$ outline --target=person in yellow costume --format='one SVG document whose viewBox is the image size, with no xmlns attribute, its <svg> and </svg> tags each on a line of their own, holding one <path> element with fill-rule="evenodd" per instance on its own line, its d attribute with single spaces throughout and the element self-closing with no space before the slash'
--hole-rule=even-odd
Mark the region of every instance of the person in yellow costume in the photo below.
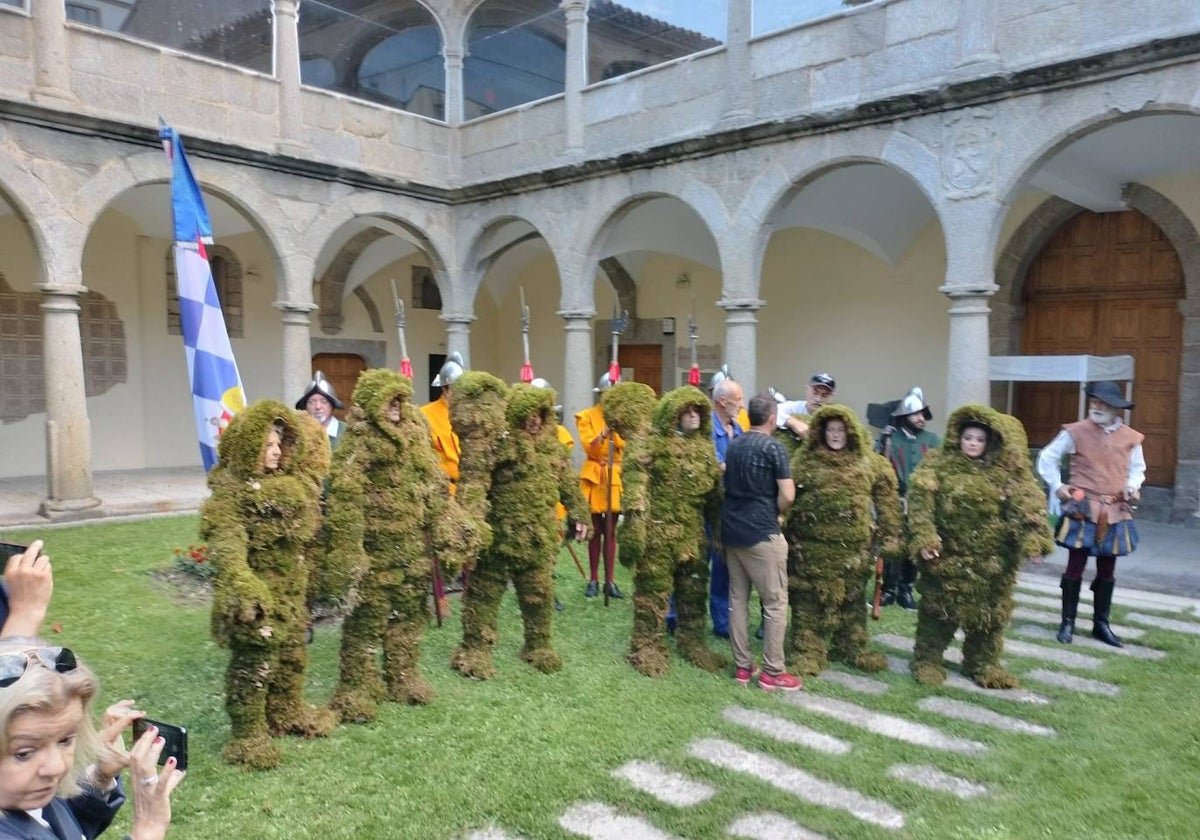
<svg viewBox="0 0 1200 840">
<path fill-rule="evenodd" d="M 581 444 L 586 457 L 580 472 L 580 489 L 592 515 L 593 533 L 588 545 L 590 578 L 585 590 L 585 597 L 592 598 L 599 594 L 598 571 L 600 557 L 603 550 L 605 576 L 604 591 L 608 598 L 624 598 L 613 581 L 616 551 L 615 520 L 621 510 L 621 463 L 625 442 L 621 436 L 610 429 L 605 419 L 600 400 L 592 407 L 578 412 L 575 416 Z M 601 394 L 613 385 L 606 372 L 600 378 L 594 393 Z M 609 468 L 611 452 L 611 474 Z"/>
<path fill-rule="evenodd" d="M 438 399 L 421 406 L 420 411 L 429 425 L 432 443 L 442 469 L 450 480 L 449 488 L 450 496 L 454 495 L 459 477 L 460 442 L 452 428 L 450 418 L 450 394 L 452 383 L 461 376 L 465 369 L 465 361 L 457 351 L 449 355 L 430 385 L 443 389 Z M 446 588 L 440 574 L 434 580 L 435 597 L 438 601 L 438 615 L 445 616 L 450 615 L 450 606 L 446 596 Z"/>
</svg>

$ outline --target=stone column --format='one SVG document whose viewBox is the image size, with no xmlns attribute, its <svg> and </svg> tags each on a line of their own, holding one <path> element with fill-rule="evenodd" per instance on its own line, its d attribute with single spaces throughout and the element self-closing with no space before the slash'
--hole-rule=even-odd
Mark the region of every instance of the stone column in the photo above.
<svg viewBox="0 0 1200 840">
<path fill-rule="evenodd" d="M 753 115 L 750 50 L 749 43 L 752 33 L 753 17 L 752 0 L 729 0 L 725 60 L 725 101 L 720 124 L 724 127 L 740 124 L 750 119 Z"/>
<path fill-rule="evenodd" d="M 35 84 L 31 94 L 35 101 L 51 104 L 56 102 L 61 105 L 75 100 L 70 84 L 70 61 L 66 23 L 65 3 L 60 0 L 32 0 L 30 9 L 33 31 L 33 62 L 35 70 Z"/>
<path fill-rule="evenodd" d="M 443 313 L 439 318 L 446 323 L 447 343 L 447 356 L 455 352 L 459 352 L 464 361 L 464 367 L 470 370 L 470 324 L 476 319 L 473 315 L 458 313 Z"/>
<path fill-rule="evenodd" d="M 989 299 L 998 287 L 982 284 L 977 286 L 947 285 L 939 289 L 951 299 L 947 367 L 948 373 L 946 397 L 948 410 L 952 411 L 963 403 L 974 402 L 988 404 L 990 398 L 989 359 Z"/>
<path fill-rule="evenodd" d="M 279 122 L 276 148 L 282 153 L 297 154 L 303 150 L 303 122 L 300 86 L 300 54 L 298 24 L 298 10 L 299 0 L 273 0 L 275 19 L 275 75 L 279 83 L 278 117 Z"/>
<path fill-rule="evenodd" d="M 725 298 L 717 302 L 718 306 L 726 310 L 726 328 L 724 361 L 728 364 L 733 377 L 741 384 L 748 399 L 757 392 L 757 320 L 756 313 L 766 302 L 757 298 Z"/>
<path fill-rule="evenodd" d="M 310 329 L 310 313 L 318 308 L 315 304 L 278 301 L 273 305 L 280 310 L 283 327 L 282 348 L 282 360 L 281 401 L 291 405 L 304 392 L 312 378 L 312 359 Z"/>
<path fill-rule="evenodd" d="M 445 75 L 445 111 L 444 118 L 449 125 L 460 125 L 464 119 L 464 104 L 463 67 L 465 56 L 465 50 L 460 47 L 452 47 L 448 45 L 443 48 Z"/>
<path fill-rule="evenodd" d="M 969 11 L 964 7 L 958 23 L 958 56 L 957 68 L 953 74 L 956 78 L 987 74 L 999 70 L 1002 64 L 996 45 L 996 3 L 989 3 L 972 4 Z"/>
<path fill-rule="evenodd" d="M 572 429 L 574 414 L 594 404 L 592 389 L 593 383 L 593 345 L 592 324 L 597 312 L 593 310 L 573 310 L 561 310 L 557 314 L 564 319 L 565 354 L 564 375 L 560 397 L 563 407 L 564 424 Z"/>
<path fill-rule="evenodd" d="M 99 514 L 100 500 L 93 495 L 90 425 L 87 411 L 78 298 L 87 292 L 81 284 L 59 286 L 38 285 L 43 297 L 43 364 L 46 394 L 47 498 L 41 503 L 40 514 L 51 519 L 75 519 Z"/>
<path fill-rule="evenodd" d="M 585 137 L 582 92 L 587 83 L 587 0 L 564 0 L 559 7 L 565 12 L 567 32 L 564 113 L 565 119 L 566 153 L 581 156 L 585 147 Z"/>
</svg>

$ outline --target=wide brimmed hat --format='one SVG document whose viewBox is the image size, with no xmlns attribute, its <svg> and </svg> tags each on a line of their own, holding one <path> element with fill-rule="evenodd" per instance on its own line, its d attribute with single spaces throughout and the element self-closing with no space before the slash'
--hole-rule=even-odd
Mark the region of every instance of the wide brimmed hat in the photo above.
<svg viewBox="0 0 1200 840">
<path fill-rule="evenodd" d="M 896 406 L 892 412 L 892 417 L 900 418 L 919 413 L 923 414 L 926 420 L 932 420 L 932 412 L 924 398 L 922 388 L 914 387 L 909 392 Z"/>
<path fill-rule="evenodd" d="M 305 392 L 295 405 L 296 410 L 304 410 L 308 399 L 315 394 L 319 394 L 326 398 L 336 410 L 344 407 L 342 403 L 337 397 L 335 391 L 322 372 L 318 370 L 314 373 L 314 377 Z"/>
<path fill-rule="evenodd" d="M 1117 409 L 1130 409 L 1134 408 L 1134 403 L 1124 398 L 1123 389 L 1114 381 L 1106 381 L 1091 382 L 1085 390 L 1086 395 L 1097 399 Z"/>
</svg>

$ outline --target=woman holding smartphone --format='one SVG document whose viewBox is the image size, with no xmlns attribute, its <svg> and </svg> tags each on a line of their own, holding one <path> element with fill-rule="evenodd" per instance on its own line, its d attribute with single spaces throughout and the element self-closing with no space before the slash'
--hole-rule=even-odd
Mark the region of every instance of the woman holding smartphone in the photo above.
<svg viewBox="0 0 1200 840">
<path fill-rule="evenodd" d="M 160 840 L 165 837 L 171 818 L 170 795 L 185 775 L 170 757 L 158 769 L 156 765 L 164 743 L 156 729 L 148 729 L 127 753 L 122 733 L 144 713 L 133 708 L 133 701 L 122 701 L 107 709 L 99 733 L 92 723 L 92 703 L 100 688 L 94 674 L 67 649 L 29 638 L 0 639 L 0 837 L 21 840 L 91 840 L 106 830 L 126 798 L 118 776 L 128 766 L 133 787 L 134 817 L 128 840 Z"/>
<path fill-rule="evenodd" d="M 19 636 L 33 637 L 39 634 L 47 612 L 53 591 L 52 571 L 49 557 L 40 553 L 44 543 L 38 540 L 26 547 L 7 543 L 0 544 L 5 565 L 3 584 L 0 588 L 0 637 Z"/>
</svg>

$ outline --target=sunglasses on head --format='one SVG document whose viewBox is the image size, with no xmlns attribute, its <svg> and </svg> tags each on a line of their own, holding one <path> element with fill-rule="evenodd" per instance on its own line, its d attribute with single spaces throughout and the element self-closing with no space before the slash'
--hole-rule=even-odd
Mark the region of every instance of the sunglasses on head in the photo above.
<svg viewBox="0 0 1200 840">
<path fill-rule="evenodd" d="M 78 665 L 76 657 L 70 649 L 63 647 L 45 647 L 25 651 L 0 654 L 0 689 L 9 687 L 18 681 L 23 675 L 32 661 L 36 660 L 44 667 L 61 674 L 69 673 L 75 670 Z"/>
</svg>

